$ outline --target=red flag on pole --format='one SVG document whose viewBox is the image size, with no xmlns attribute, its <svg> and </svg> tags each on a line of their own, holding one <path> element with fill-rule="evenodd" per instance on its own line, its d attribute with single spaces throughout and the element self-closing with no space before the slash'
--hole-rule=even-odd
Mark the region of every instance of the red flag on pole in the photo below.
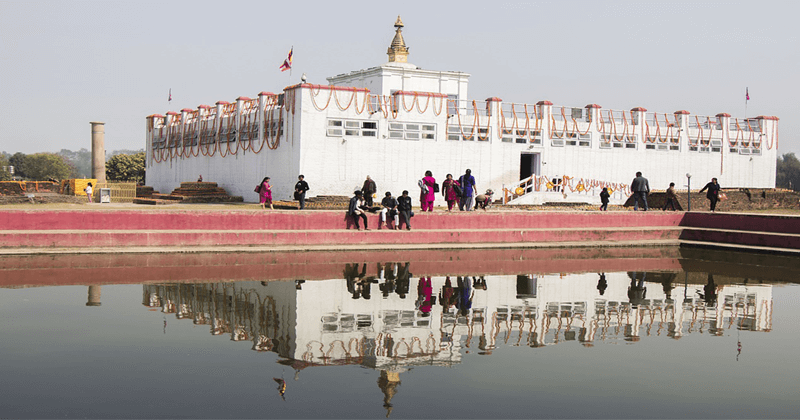
<svg viewBox="0 0 800 420">
<path fill-rule="evenodd" d="M 171 91 L 171 87 L 169 90 L 169 95 L 168 102 L 171 102 L 172 98 Z"/>
<path fill-rule="evenodd" d="M 280 68 L 282 72 L 291 69 L 292 63 L 293 48 L 292 46 L 289 53 L 287 58 L 280 67 Z"/>
<path fill-rule="evenodd" d="M 746 101 L 749 101 L 750 100 L 749 91 L 749 87 L 747 87 L 746 90 Z"/>
</svg>

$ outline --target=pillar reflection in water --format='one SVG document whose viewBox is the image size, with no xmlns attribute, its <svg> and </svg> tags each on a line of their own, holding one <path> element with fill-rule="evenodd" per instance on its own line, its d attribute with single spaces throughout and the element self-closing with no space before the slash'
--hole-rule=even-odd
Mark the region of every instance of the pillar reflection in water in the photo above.
<svg viewBox="0 0 800 420">
<path fill-rule="evenodd" d="M 93 307 L 101 306 L 101 286 L 88 286 L 88 298 L 85 306 L 95 306 Z"/>
</svg>

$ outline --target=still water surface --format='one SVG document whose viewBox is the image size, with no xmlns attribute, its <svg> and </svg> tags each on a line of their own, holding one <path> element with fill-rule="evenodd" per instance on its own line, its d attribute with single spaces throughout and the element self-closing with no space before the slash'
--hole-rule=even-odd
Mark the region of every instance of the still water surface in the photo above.
<svg viewBox="0 0 800 420">
<path fill-rule="evenodd" d="M 600 272 L 529 273 L 428 275 L 415 269 L 415 262 L 342 263 L 340 278 L 301 281 L 157 282 L 124 285 L 0 288 L 0 371 L 0 417 L 187 418 L 498 418 L 544 417 L 551 418 L 737 418 L 796 417 L 800 410 L 800 367 L 796 361 L 800 340 L 800 289 L 793 278 L 754 278 L 753 272 L 770 273 L 770 267 L 742 269 L 748 276 L 737 276 L 729 264 L 703 264 L 678 257 L 677 269 Z"/>
</svg>

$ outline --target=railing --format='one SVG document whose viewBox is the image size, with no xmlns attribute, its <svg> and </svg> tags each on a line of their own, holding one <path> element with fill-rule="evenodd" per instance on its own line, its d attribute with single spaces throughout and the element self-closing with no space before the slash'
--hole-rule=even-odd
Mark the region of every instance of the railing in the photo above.
<svg viewBox="0 0 800 420">
<path fill-rule="evenodd" d="M 630 186 L 626 183 L 615 183 L 593 179 L 573 177 L 566 175 L 551 177 L 543 175 L 533 175 L 503 188 L 503 203 L 506 204 L 512 200 L 534 192 L 545 193 L 550 192 L 564 194 L 577 194 L 587 196 L 597 196 L 601 192 L 603 188 L 608 188 L 609 195 L 617 199 L 624 199 L 631 195 Z"/>
</svg>

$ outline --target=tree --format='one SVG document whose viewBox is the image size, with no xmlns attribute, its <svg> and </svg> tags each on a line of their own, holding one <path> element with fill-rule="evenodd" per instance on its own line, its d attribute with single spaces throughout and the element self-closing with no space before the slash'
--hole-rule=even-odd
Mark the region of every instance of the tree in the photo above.
<svg viewBox="0 0 800 420">
<path fill-rule="evenodd" d="M 776 174 L 776 186 L 782 188 L 788 188 L 796 191 L 800 189 L 800 162 L 793 152 L 777 157 Z"/>
<path fill-rule="evenodd" d="M 26 157 L 26 155 L 20 152 L 13 154 L 9 159 L 9 164 L 14 167 L 14 175 L 17 177 L 23 178 L 26 176 L 24 170 L 24 164 Z"/>
<path fill-rule="evenodd" d="M 73 151 L 66 149 L 62 149 L 58 154 L 63 156 L 72 164 L 75 169 L 75 176 L 82 178 L 90 178 L 92 174 L 92 161 L 91 152 L 85 148 L 82 148 L 77 151 Z"/>
<path fill-rule="evenodd" d="M 144 182 L 145 172 L 145 151 L 133 154 L 118 154 L 111 157 L 106 163 L 106 176 L 109 181 L 129 181 L 139 183 Z"/>
<path fill-rule="evenodd" d="M 8 181 L 12 179 L 10 172 L 6 169 L 9 165 L 8 159 L 5 153 L 0 154 L 0 181 Z"/>
<path fill-rule="evenodd" d="M 26 178 L 34 180 L 63 179 L 73 178 L 74 168 L 63 156 L 52 153 L 39 153 L 25 156 L 22 166 L 22 169 Z M 11 158 L 18 156 L 16 154 Z"/>
</svg>

